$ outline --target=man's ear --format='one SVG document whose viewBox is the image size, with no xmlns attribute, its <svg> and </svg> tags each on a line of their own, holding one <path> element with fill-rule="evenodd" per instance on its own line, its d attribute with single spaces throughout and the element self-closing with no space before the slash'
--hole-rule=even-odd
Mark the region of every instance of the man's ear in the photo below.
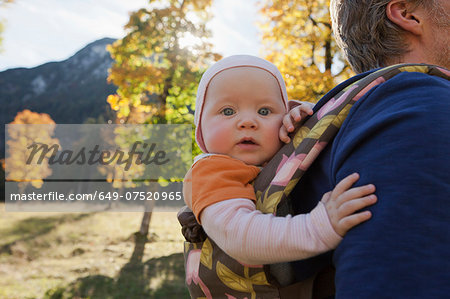
<svg viewBox="0 0 450 299">
<path fill-rule="evenodd" d="M 416 35 L 420 35 L 422 32 L 422 16 L 419 9 L 413 9 L 412 5 L 408 3 L 404 0 L 393 0 L 388 3 L 386 9 L 386 13 L 388 18 L 394 23 L 412 34 Z"/>
</svg>

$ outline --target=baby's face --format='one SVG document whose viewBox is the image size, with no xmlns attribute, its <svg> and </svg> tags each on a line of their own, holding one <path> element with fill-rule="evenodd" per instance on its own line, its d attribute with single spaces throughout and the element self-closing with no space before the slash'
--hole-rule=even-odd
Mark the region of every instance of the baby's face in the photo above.
<svg viewBox="0 0 450 299">
<path fill-rule="evenodd" d="M 206 148 L 210 153 L 225 154 L 243 161 L 251 165 L 261 165 L 270 160 L 280 148 L 282 144 L 279 138 L 279 131 L 282 124 L 282 119 L 286 112 L 279 86 L 276 79 L 267 71 L 253 67 L 239 67 L 223 71 L 216 75 L 211 81 L 206 92 L 205 101 L 201 118 L 201 126 L 203 138 Z"/>
</svg>

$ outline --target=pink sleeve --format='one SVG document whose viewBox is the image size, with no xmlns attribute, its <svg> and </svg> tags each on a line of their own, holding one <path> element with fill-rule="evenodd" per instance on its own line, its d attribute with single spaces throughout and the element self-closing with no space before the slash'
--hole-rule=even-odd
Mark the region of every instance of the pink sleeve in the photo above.
<svg viewBox="0 0 450 299">
<path fill-rule="evenodd" d="M 263 214 L 255 208 L 255 204 L 247 199 L 231 199 L 214 204 L 206 208 L 201 215 L 202 225 L 205 231 L 227 254 L 243 263 L 251 265 L 276 263 L 303 259 L 317 255 L 335 248 L 342 239 L 333 229 L 329 220 L 322 201 L 308 214 L 297 215 L 293 217 L 289 215 L 285 217 L 277 217 L 271 214 Z"/>
</svg>

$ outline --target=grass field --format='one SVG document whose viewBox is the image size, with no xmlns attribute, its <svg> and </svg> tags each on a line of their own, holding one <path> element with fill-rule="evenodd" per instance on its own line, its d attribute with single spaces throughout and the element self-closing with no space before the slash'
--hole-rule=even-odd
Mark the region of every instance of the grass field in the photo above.
<svg viewBox="0 0 450 299">
<path fill-rule="evenodd" d="M 135 245 L 135 232 L 139 230 L 142 213 L 116 212 L 76 213 L 17 213 L 5 212 L 5 205 L 0 203 L 0 298 L 53 298 L 183 298 L 189 298 L 184 282 L 184 274 L 182 250 L 183 240 L 175 212 L 154 212 L 151 219 L 149 240 L 146 244 L 142 260 L 131 260 Z"/>
</svg>

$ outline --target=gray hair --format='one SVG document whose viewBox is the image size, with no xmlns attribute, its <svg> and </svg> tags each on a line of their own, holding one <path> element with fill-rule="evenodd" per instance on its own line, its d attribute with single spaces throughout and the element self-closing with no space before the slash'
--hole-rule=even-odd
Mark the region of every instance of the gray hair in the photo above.
<svg viewBox="0 0 450 299">
<path fill-rule="evenodd" d="M 331 0 L 330 7 L 330 12 L 335 38 L 345 57 L 354 70 L 359 73 L 375 68 L 386 66 L 390 62 L 395 62 L 408 52 L 408 45 L 403 37 L 404 31 L 401 27 L 390 21 L 386 14 L 386 10 L 387 4 L 392 0 Z M 423 6 L 429 8 L 433 7 L 435 0 L 405 0 L 416 7 Z"/>
</svg>

